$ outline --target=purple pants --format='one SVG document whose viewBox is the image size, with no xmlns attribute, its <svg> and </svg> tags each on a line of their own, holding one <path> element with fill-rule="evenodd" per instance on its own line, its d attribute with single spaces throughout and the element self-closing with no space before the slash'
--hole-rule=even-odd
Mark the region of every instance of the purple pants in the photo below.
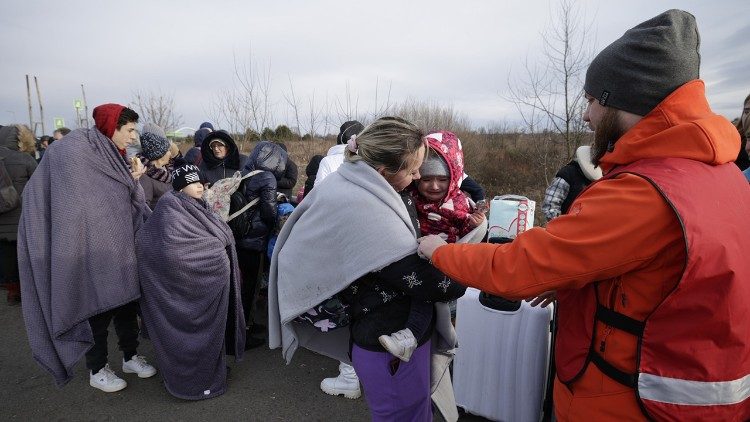
<svg viewBox="0 0 750 422">
<path fill-rule="evenodd" d="M 416 349 L 409 362 L 403 362 L 389 353 L 368 351 L 353 344 L 352 355 L 353 366 L 362 384 L 373 422 L 386 421 L 410 421 L 429 422 L 433 421 L 430 391 L 430 341 Z M 395 373 L 390 373 L 395 368 Z"/>
</svg>

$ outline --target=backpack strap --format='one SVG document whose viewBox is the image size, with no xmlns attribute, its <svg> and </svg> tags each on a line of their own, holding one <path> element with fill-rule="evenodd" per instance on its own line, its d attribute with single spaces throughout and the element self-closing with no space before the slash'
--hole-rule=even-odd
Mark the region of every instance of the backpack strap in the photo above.
<svg viewBox="0 0 750 422">
<path fill-rule="evenodd" d="M 258 203 L 260 198 L 256 198 L 251 201 L 239 210 L 229 215 L 226 221 L 228 222 L 235 218 L 239 215 L 243 213 L 253 206 Z M 264 171 L 262 170 L 254 170 L 243 176 L 241 180 L 251 177 Z"/>
<path fill-rule="evenodd" d="M 253 206 L 258 203 L 260 198 L 255 198 L 255 199 L 251 201 L 242 208 L 228 216 L 227 222 L 231 221 L 233 219 L 239 215 L 246 211 Z"/>
<path fill-rule="evenodd" d="M 253 176 L 263 172 L 263 170 L 254 170 L 241 177 L 240 181 L 245 179 Z"/>
</svg>

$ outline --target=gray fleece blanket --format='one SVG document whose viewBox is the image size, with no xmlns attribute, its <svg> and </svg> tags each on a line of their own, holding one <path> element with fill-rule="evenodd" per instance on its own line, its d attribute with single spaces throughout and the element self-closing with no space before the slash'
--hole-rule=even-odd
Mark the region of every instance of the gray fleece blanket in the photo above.
<svg viewBox="0 0 750 422">
<path fill-rule="evenodd" d="M 87 318 L 138 299 L 140 295 L 136 261 L 135 236 L 150 212 L 145 203 L 142 187 L 132 177 L 126 163 L 110 139 L 96 129 L 79 129 L 66 136 L 65 141 L 52 143 L 24 190 L 23 209 L 18 232 L 18 261 L 23 300 L 23 313 L 31 350 L 36 361 L 53 375 L 58 385 L 64 385 L 72 378 L 74 366 L 94 342 Z"/>
<path fill-rule="evenodd" d="M 160 373 L 164 379 L 167 390 L 176 397 L 191 400 L 205 399 L 224 394 L 226 387 L 225 334 L 229 314 L 229 326 L 234 332 L 234 344 L 227 345 L 239 361 L 244 353 L 245 326 L 240 297 L 240 280 L 234 238 L 229 227 L 203 203 L 184 194 L 170 191 L 160 199 L 152 215 L 138 235 L 137 248 L 142 296 L 140 301 L 143 320 L 155 350 Z"/>
<path fill-rule="evenodd" d="M 349 330 L 336 330 L 329 333 L 320 333 L 311 326 L 291 322 L 294 318 L 342 290 L 361 277 L 416 252 L 417 246 L 415 231 L 401 197 L 374 169 L 363 163 L 344 163 L 313 190 L 290 216 L 279 235 L 271 261 L 269 291 L 269 344 L 271 348 L 282 347 L 283 356 L 289 363 L 296 348 L 300 346 L 348 363 Z"/>
</svg>

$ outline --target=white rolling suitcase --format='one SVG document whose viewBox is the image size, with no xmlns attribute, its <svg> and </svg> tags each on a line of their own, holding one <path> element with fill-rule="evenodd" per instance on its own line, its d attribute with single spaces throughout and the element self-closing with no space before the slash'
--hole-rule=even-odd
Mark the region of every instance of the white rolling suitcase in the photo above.
<svg viewBox="0 0 750 422">
<path fill-rule="evenodd" d="M 480 303 L 480 290 L 468 288 L 466 294 L 457 301 L 456 329 L 459 343 L 454 362 L 453 380 L 456 403 L 469 413 L 498 421 L 521 422 L 538 422 L 541 417 L 548 373 L 551 335 L 550 325 L 553 315 L 552 305 L 545 308 L 532 307 L 525 301 L 520 301 L 520 307 L 514 311 L 508 311 L 492 309 Z"/>
</svg>

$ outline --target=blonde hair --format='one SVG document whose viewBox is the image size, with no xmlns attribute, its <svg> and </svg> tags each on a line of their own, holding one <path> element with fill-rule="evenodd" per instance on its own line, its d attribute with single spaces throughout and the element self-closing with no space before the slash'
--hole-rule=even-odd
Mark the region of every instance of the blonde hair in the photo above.
<svg viewBox="0 0 750 422">
<path fill-rule="evenodd" d="M 35 155 L 36 151 L 36 141 L 34 135 L 28 127 L 24 125 L 15 125 L 18 130 L 18 143 L 19 151 Z"/>
<path fill-rule="evenodd" d="M 388 173 L 396 173 L 404 167 L 410 157 L 416 153 L 424 144 L 424 133 L 415 125 L 399 117 L 382 117 L 367 126 L 360 134 L 356 136 L 357 152 L 352 152 L 348 146 L 345 150 L 345 160 L 349 162 L 362 161 L 376 169 L 383 167 Z"/>
</svg>

